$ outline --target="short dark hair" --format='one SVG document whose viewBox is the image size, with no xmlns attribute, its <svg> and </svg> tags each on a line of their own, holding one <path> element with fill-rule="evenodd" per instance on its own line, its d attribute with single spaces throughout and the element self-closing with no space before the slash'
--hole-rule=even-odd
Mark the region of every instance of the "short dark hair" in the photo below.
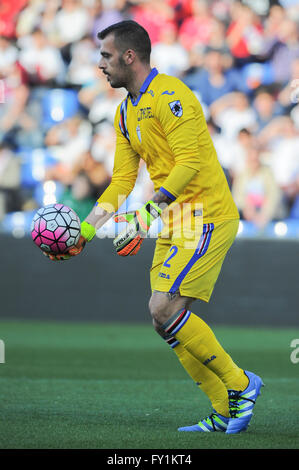
<svg viewBox="0 0 299 470">
<path fill-rule="evenodd" d="M 131 20 L 123 21 L 111 25 L 100 32 L 97 35 L 100 40 L 102 40 L 110 34 L 114 34 L 115 45 L 120 51 L 124 52 L 128 49 L 133 49 L 136 53 L 141 61 L 146 63 L 150 63 L 151 46 L 151 42 L 149 36 L 147 32 L 141 25 L 136 22 Z"/>
</svg>

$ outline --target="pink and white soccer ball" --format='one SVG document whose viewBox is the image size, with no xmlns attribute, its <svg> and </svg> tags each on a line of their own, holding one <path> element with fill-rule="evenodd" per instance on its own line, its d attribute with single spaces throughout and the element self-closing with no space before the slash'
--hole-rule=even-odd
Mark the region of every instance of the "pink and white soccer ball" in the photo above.
<svg viewBox="0 0 299 470">
<path fill-rule="evenodd" d="M 78 243 L 81 231 L 81 226 L 79 216 L 69 207 L 59 203 L 48 205 L 39 209 L 34 216 L 31 226 L 31 234 L 34 242 L 42 251 L 53 254 L 62 254 L 67 252 L 70 248 Z"/>
</svg>

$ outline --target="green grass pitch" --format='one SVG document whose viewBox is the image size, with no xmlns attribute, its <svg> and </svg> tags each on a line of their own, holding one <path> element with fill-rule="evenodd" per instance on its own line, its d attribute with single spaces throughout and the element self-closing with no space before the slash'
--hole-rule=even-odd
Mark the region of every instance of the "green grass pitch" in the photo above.
<svg viewBox="0 0 299 470">
<path fill-rule="evenodd" d="M 195 433 L 178 433 L 177 427 L 194 423 L 200 418 L 211 414 L 208 400 L 187 375 L 168 346 L 159 338 L 150 325 L 122 324 L 54 323 L 48 322 L 0 321 L 0 337 L 5 343 L 5 364 L 0 364 L 0 448 L 5 449 L 277 449 L 299 449 L 299 363 L 295 364 L 291 361 L 291 341 L 299 336 L 299 329 L 234 328 L 217 326 L 213 329 L 221 343 L 241 367 L 254 371 L 262 377 L 265 383 L 261 396 L 258 400 L 248 432 L 235 435 Z"/>
</svg>

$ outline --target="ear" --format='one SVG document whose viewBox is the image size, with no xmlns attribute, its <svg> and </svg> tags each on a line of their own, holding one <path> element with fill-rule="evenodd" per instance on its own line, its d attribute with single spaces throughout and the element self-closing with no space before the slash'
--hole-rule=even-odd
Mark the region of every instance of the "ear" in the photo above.
<svg viewBox="0 0 299 470">
<path fill-rule="evenodd" d="M 134 50 L 130 49 L 129 49 L 123 54 L 123 58 L 126 64 L 127 65 L 131 65 L 133 63 L 136 58 L 136 52 Z"/>
</svg>

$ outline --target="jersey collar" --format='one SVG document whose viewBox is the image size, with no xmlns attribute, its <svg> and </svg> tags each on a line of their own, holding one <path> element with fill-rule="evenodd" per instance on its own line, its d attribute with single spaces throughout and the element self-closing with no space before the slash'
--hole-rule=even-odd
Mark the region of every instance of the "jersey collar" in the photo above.
<svg viewBox="0 0 299 470">
<path fill-rule="evenodd" d="M 150 73 L 145 80 L 142 85 L 140 89 L 140 92 L 138 98 L 134 101 L 129 92 L 128 96 L 130 97 L 132 105 L 135 106 L 137 106 L 142 96 L 146 91 L 152 81 L 156 76 L 159 73 L 157 69 L 155 68 L 153 68 Z"/>
</svg>

